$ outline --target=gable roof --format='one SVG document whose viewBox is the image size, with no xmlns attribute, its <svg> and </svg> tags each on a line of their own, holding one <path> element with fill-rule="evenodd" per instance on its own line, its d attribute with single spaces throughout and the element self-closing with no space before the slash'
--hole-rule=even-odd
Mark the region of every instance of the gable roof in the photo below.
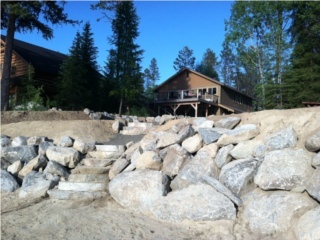
<svg viewBox="0 0 320 240">
<path fill-rule="evenodd" d="M 20 40 L 14 39 L 14 43 L 13 50 L 15 52 L 22 57 L 25 61 L 29 63 L 34 67 L 36 72 L 42 72 L 55 75 L 59 72 L 60 66 L 65 59 L 66 61 L 67 55 L 48 49 L 31 44 Z M 7 36 L 1 35 L 1 40 L 5 42 Z"/>
<path fill-rule="evenodd" d="M 177 76 L 183 72 L 188 71 L 197 75 L 201 77 L 206 79 L 207 80 L 224 87 L 232 90 L 233 91 L 237 92 L 250 98 L 252 98 L 252 97 L 236 89 L 218 81 L 215 79 L 209 77 L 200 73 L 185 67 L 165 81 L 157 87 L 154 90 L 155 93 L 157 90 L 158 89 L 172 80 Z"/>
</svg>

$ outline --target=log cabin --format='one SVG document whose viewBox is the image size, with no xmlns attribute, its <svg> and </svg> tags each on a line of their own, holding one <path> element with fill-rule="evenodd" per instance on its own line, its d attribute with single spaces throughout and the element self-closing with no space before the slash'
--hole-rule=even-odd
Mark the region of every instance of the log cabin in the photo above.
<svg viewBox="0 0 320 240">
<path fill-rule="evenodd" d="M 16 104 L 19 99 L 19 89 L 21 86 L 21 82 L 24 77 L 28 74 L 28 68 L 30 64 L 34 70 L 34 80 L 37 82 L 38 86 L 43 86 L 44 92 L 45 95 L 50 98 L 53 99 L 57 93 L 57 77 L 59 72 L 60 66 L 67 57 L 67 55 L 41 47 L 25 42 L 15 39 L 14 42 L 12 57 L 10 84 L 10 97 L 12 101 Z M 1 35 L 1 49 L 0 68 L 2 74 L 2 68 L 4 56 L 5 40 L 5 36 Z"/>
<path fill-rule="evenodd" d="M 253 98 L 243 93 L 214 79 L 208 77 L 200 73 L 187 68 L 182 69 L 160 85 L 154 89 L 155 97 L 154 103 L 157 107 L 158 111 L 158 115 L 164 114 L 168 114 L 190 116 L 200 117 L 201 116 L 231 114 L 233 113 L 252 112 L 252 106 Z"/>
</svg>

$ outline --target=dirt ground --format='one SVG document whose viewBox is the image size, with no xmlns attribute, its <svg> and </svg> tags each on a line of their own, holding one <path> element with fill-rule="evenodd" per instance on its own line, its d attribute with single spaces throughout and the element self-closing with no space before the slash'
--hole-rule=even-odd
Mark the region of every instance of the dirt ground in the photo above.
<svg viewBox="0 0 320 240">
<path fill-rule="evenodd" d="M 140 239 L 153 239 L 157 240 L 176 239 L 248 239 L 244 233 L 240 232 L 232 234 L 237 229 L 236 224 L 230 221 L 198 222 L 183 221 L 182 223 L 170 223 L 157 220 L 151 216 L 140 214 L 121 208 L 110 196 L 93 201 L 63 201 L 47 199 L 19 199 L 17 191 L 13 193 L 1 194 L 1 239 L 91 239 Z M 97 121 L 91 120 L 82 112 L 35 112 L 31 113 L 21 112 L 13 112 L 9 113 L 1 113 L 1 133 L 11 137 L 20 136 L 45 136 L 56 141 L 63 135 L 74 137 L 87 137 L 94 138 L 99 142 L 111 142 L 119 144 L 132 140 L 139 140 L 142 136 L 130 137 L 114 134 L 111 129 L 112 121 L 101 120 Z M 245 113 L 241 115 L 242 123 L 258 123 L 261 128 L 261 136 L 291 124 L 296 129 L 299 136 L 298 146 L 302 148 L 305 138 L 320 127 L 320 107 L 317 108 L 311 108 L 288 110 L 275 110 L 252 113 Z M 166 125 L 162 126 L 160 130 L 168 129 L 176 120 Z M 222 117 L 211 117 L 215 120 Z"/>
</svg>

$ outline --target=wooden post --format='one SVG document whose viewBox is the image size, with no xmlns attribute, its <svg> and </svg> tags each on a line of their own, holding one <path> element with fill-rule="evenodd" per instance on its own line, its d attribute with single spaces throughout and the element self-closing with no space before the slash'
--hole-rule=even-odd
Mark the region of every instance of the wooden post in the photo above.
<svg viewBox="0 0 320 240">
<path fill-rule="evenodd" d="M 208 105 L 206 103 L 206 113 L 205 114 L 207 118 L 208 116 Z"/>
</svg>

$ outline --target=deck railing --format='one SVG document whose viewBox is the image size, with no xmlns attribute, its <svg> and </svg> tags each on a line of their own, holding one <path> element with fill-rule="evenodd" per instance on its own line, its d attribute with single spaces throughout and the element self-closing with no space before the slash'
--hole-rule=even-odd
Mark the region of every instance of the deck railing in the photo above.
<svg viewBox="0 0 320 240">
<path fill-rule="evenodd" d="M 158 101 L 180 100 L 197 99 L 202 99 L 211 102 L 217 103 L 218 101 L 218 96 L 213 94 L 207 94 L 209 93 L 201 94 L 197 89 L 193 89 L 191 90 L 171 91 L 165 92 L 161 92 L 156 94 L 155 96 L 155 100 Z"/>
</svg>

